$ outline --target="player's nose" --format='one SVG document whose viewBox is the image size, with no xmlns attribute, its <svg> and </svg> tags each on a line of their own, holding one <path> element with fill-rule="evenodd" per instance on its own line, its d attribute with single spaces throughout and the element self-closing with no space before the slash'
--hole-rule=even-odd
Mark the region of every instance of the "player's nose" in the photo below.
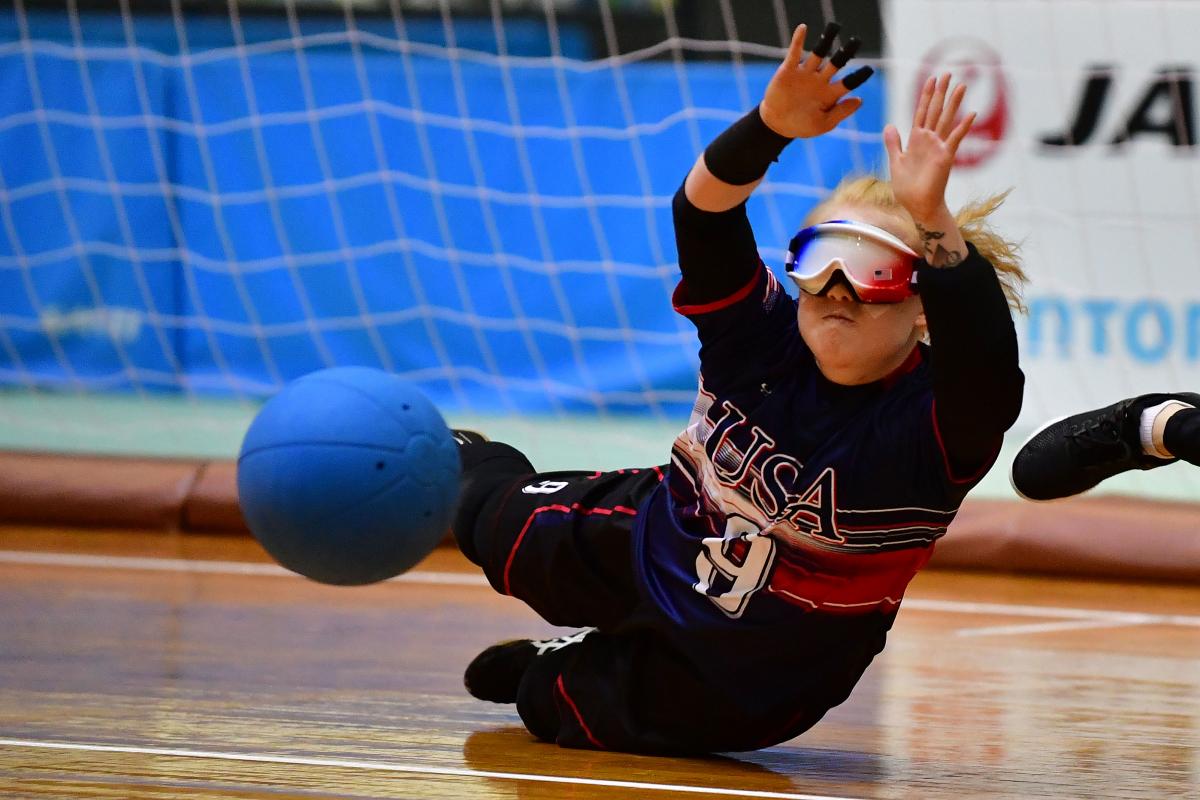
<svg viewBox="0 0 1200 800">
<path fill-rule="evenodd" d="M 825 294 L 825 297 L 831 300 L 839 302 L 855 302 L 857 299 L 853 293 L 843 280 L 834 283 Z"/>
</svg>

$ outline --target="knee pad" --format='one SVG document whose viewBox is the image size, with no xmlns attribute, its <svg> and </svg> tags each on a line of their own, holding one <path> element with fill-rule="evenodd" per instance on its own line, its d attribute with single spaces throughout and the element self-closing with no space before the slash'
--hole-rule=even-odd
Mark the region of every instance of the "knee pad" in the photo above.
<svg viewBox="0 0 1200 800">
<path fill-rule="evenodd" d="M 536 471 L 526 456 L 514 447 L 503 442 L 487 441 L 462 445 L 459 448 L 460 461 L 464 478 L 480 472 L 501 473 L 510 473 L 515 475 L 528 474 Z"/>
<path fill-rule="evenodd" d="M 462 467 L 462 480 L 457 508 L 452 526 L 452 532 L 461 551 L 475 564 L 481 565 L 476 538 L 477 524 L 489 500 L 502 493 L 518 479 L 534 473 L 535 469 L 526 456 L 515 448 L 505 443 L 491 441 L 460 446 L 459 450 Z"/>
</svg>

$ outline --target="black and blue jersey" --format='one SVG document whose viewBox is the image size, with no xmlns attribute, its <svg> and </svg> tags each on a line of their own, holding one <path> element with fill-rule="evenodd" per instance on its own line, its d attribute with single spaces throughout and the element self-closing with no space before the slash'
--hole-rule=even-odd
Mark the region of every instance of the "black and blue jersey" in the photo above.
<svg viewBox="0 0 1200 800">
<path fill-rule="evenodd" d="M 926 563 L 937 539 L 944 535 L 962 500 L 990 463 L 962 476 L 953 474 L 933 413 L 934 395 L 926 346 L 920 345 L 896 373 L 875 384 L 843 387 L 824 378 L 797 331 L 797 302 L 786 294 L 773 274 L 761 266 L 746 287 L 721 303 L 676 306 L 696 324 L 702 344 L 699 392 L 689 423 L 674 443 L 668 479 L 639 516 L 640 565 L 650 594 L 668 617 L 683 625 L 729 627 L 731 620 L 801 619 L 810 612 L 842 615 L 895 610 L 911 577 Z"/>
<path fill-rule="evenodd" d="M 755 682 L 734 689 L 747 704 L 774 702 L 798 708 L 796 730 L 773 732 L 778 738 L 800 731 L 844 698 L 883 645 L 909 582 L 929 559 L 966 495 L 994 462 L 1003 434 L 1018 414 L 1023 385 L 1012 322 L 993 267 L 970 245 L 967 259 L 950 270 L 922 266 L 919 279 L 933 346 L 920 344 L 894 374 L 872 384 L 846 387 L 824 377 L 798 331 L 797 303 L 748 247 L 717 265 L 704 256 L 703 242 L 679 243 L 683 279 L 673 298 L 676 309 L 695 324 L 701 346 L 698 396 L 687 427 L 675 440 L 666 479 L 642 502 L 633 532 L 636 569 L 652 627 L 715 685 L 728 684 L 730 675 L 757 675 Z M 722 223 L 688 205 L 680 215 L 681 190 L 675 204 L 679 237 L 715 230 L 730 242 L 729 226 L 749 226 L 741 207 L 725 213 Z M 715 281 L 702 270 L 723 269 Z M 740 286 L 729 279 L 740 272 Z"/>
</svg>

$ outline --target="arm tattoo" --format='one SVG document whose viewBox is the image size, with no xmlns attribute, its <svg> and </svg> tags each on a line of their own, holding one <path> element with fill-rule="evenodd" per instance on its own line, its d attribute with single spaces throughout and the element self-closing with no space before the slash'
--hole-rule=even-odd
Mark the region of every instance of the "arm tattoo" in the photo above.
<svg viewBox="0 0 1200 800">
<path fill-rule="evenodd" d="M 942 231 L 928 230 L 919 223 L 915 223 L 921 239 L 926 259 L 931 266 L 938 267 L 952 267 L 958 265 L 963 259 L 963 254 L 956 250 L 948 250 L 939 242 L 946 234 Z"/>
<path fill-rule="evenodd" d="M 941 231 L 934 231 L 927 229 L 919 223 L 915 223 L 917 229 L 923 243 L 927 244 L 931 240 L 939 240 L 943 238 L 945 234 Z"/>
<path fill-rule="evenodd" d="M 932 265 L 935 267 L 950 267 L 957 266 L 963 259 L 962 254 L 956 250 L 952 251 L 948 251 L 940 244 L 938 244 L 933 257 Z"/>
</svg>

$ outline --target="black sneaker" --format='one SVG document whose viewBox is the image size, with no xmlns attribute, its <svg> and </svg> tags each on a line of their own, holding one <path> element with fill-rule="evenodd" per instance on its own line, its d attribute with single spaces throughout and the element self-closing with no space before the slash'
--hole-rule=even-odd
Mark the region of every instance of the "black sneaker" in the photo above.
<svg viewBox="0 0 1200 800">
<path fill-rule="evenodd" d="M 1051 500 L 1078 494 L 1119 473 L 1135 469 L 1147 470 L 1173 463 L 1176 459 L 1164 459 L 1146 454 L 1142 448 L 1139 431 L 1141 411 L 1173 399 L 1200 408 L 1200 395 L 1191 393 L 1171 394 L 1149 394 L 1123 400 L 1113 405 L 1076 414 L 1049 422 L 1029 437 L 1021 447 L 1010 468 L 1010 483 L 1021 497 L 1034 501 Z"/>
<path fill-rule="evenodd" d="M 466 669 L 464 675 L 464 685 L 470 695 L 478 699 L 498 703 L 515 703 L 520 682 L 527 668 L 535 658 L 580 642 L 595 628 L 586 628 L 574 633 L 553 639 L 545 640 L 520 639 L 503 642 L 490 646 L 473 659 Z"/>
<path fill-rule="evenodd" d="M 459 446 L 470 444 L 476 444 L 490 441 L 487 436 L 476 431 L 464 429 L 451 429 L 452 437 Z"/>
</svg>

